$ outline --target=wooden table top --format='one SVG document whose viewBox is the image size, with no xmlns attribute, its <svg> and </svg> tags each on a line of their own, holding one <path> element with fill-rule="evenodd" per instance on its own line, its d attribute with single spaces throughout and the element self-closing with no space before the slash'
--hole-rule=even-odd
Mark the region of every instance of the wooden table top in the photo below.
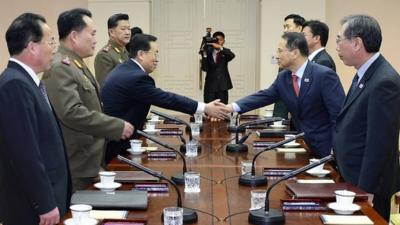
<svg viewBox="0 0 400 225">
<path fill-rule="evenodd" d="M 245 153 L 227 153 L 224 148 L 234 136 L 227 131 L 228 123 L 224 121 L 218 122 L 206 122 L 203 126 L 203 131 L 198 139 L 203 149 L 196 158 L 186 158 L 189 171 L 198 171 L 201 175 L 201 192 L 194 194 L 183 193 L 183 186 L 179 186 L 182 197 L 183 206 L 199 210 L 197 224 L 206 225 L 217 224 L 243 225 L 248 223 L 248 213 L 250 206 L 250 189 L 267 189 L 268 185 L 253 187 L 239 185 L 238 178 L 241 172 L 240 164 L 241 160 L 251 160 L 259 150 L 253 149 L 251 142 L 260 139 L 254 134 L 245 142 L 249 147 L 249 151 Z M 154 225 L 162 224 L 161 215 L 163 208 L 176 205 L 176 194 L 170 186 L 170 191 L 166 194 L 149 195 L 148 209 L 144 211 L 129 211 L 128 219 L 147 219 L 147 224 Z M 263 167 L 276 168 L 300 168 L 308 163 L 309 156 L 305 153 L 296 153 L 293 159 L 293 154 L 289 157 L 283 153 L 279 153 L 274 150 L 261 154 L 256 163 L 256 174 L 262 174 Z M 179 156 L 172 160 L 152 160 L 143 155 L 129 157 L 149 168 L 160 171 L 168 177 L 182 171 L 182 160 Z M 285 224 L 322 224 L 320 214 L 335 214 L 330 210 L 323 212 L 285 212 Z M 285 180 L 273 189 L 270 196 L 270 208 L 281 209 L 280 200 L 290 198 L 285 191 Z M 377 224 L 388 224 L 365 202 L 357 202 L 361 207 L 361 211 L 354 214 L 366 215 Z M 156 135 L 154 137 L 179 149 L 179 139 L 175 136 L 164 136 Z M 107 167 L 111 170 L 136 170 L 115 159 Z M 334 170 L 329 176 L 333 179 L 337 179 Z M 312 177 L 302 174 L 297 177 L 307 179 Z M 123 189 L 132 189 L 132 184 L 126 184 Z M 176 126 L 159 124 L 158 128 Z M 282 139 L 262 139 L 272 141 L 278 141 Z M 146 141 L 148 145 L 157 146 L 156 144 Z M 269 185 L 273 183 L 273 179 L 268 181 Z M 178 126 L 183 130 L 184 126 Z"/>
</svg>

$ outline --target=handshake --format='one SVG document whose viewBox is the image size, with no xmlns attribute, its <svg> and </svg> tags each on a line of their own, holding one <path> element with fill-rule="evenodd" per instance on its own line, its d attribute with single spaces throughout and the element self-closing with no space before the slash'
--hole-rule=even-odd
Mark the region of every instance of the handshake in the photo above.
<svg viewBox="0 0 400 225">
<path fill-rule="evenodd" d="M 230 113 L 234 112 L 233 106 L 230 104 L 226 105 L 223 103 L 218 99 L 206 104 L 204 111 L 207 115 L 211 121 L 215 121 L 222 120 L 228 118 Z"/>
</svg>

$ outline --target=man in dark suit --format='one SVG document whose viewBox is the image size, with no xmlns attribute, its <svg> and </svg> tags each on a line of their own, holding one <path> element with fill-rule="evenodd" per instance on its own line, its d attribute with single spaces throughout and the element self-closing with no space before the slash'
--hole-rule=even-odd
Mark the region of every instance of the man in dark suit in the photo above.
<svg viewBox="0 0 400 225">
<path fill-rule="evenodd" d="M 55 42 L 50 28 L 42 16 L 30 13 L 24 13 L 14 20 L 6 32 L 6 39 L 9 53 L 11 57 L 7 67 L 0 77 L 0 104 L 2 108 L 0 114 L 0 210 L 4 225 L 20 225 L 57 224 L 66 212 L 68 204 L 69 192 L 69 175 L 62 135 L 58 123 L 45 94 L 45 90 L 37 74 L 48 69 L 55 49 Z"/>
<path fill-rule="evenodd" d="M 331 152 L 333 135 L 336 117 L 339 112 L 345 96 L 341 83 L 336 73 L 330 69 L 324 66 L 309 62 L 307 58 L 308 54 L 307 43 L 302 33 L 289 32 L 284 34 L 278 46 L 277 54 L 277 58 L 279 66 L 284 69 L 280 72 L 272 85 L 268 88 L 241 99 L 228 106 L 229 110 L 244 113 L 273 103 L 280 100 L 287 106 L 296 127 L 301 132 L 305 132 L 305 141 L 316 157 L 322 157 L 326 156 Z"/>
<path fill-rule="evenodd" d="M 151 105 L 178 111 L 189 114 L 193 114 L 197 112 L 204 112 L 210 116 L 223 119 L 224 111 L 224 107 L 218 104 L 216 100 L 207 104 L 195 101 L 189 98 L 173 93 L 164 91 L 156 87 L 153 78 L 148 74 L 154 71 L 158 63 L 158 48 L 156 42 L 157 38 L 153 36 L 144 34 L 137 34 L 130 40 L 130 49 L 131 59 L 115 68 L 109 75 L 106 80 L 101 93 L 102 100 L 104 104 L 104 111 L 109 115 L 123 119 L 133 124 L 135 128 L 141 130 Z M 126 150 L 129 146 L 129 141 L 114 141 L 107 144 L 106 161 L 110 161 L 116 155 Z"/>
<path fill-rule="evenodd" d="M 328 67 L 335 71 L 336 69 L 335 63 L 331 57 L 325 49 L 328 40 L 329 34 L 329 27 L 324 23 L 316 20 L 312 20 L 306 22 L 303 27 L 303 33 L 307 41 L 308 46 L 309 50 L 309 54 L 308 59 L 311 61 Z"/>
<path fill-rule="evenodd" d="M 223 32 L 218 31 L 213 34 L 213 38 L 217 38 L 218 42 L 214 43 L 211 43 L 207 50 L 206 57 L 202 57 L 202 70 L 207 72 L 205 80 L 204 91 L 204 101 L 207 103 L 217 99 L 220 99 L 224 104 L 228 104 L 228 90 L 232 89 L 232 83 L 229 72 L 228 68 L 228 64 L 235 56 L 233 52 L 229 49 L 223 46 L 225 42 L 225 36 Z"/>
<path fill-rule="evenodd" d="M 344 18 L 341 22 L 342 26 L 337 36 L 337 49 L 339 56 L 345 65 L 352 66 L 358 70 L 345 101 L 344 105 L 337 118 L 337 124 L 334 145 L 334 150 L 339 170 L 344 180 L 353 184 L 374 195 L 373 206 L 388 222 L 390 213 L 390 200 L 392 195 L 400 189 L 400 176 L 398 142 L 400 123 L 400 76 L 391 65 L 379 52 L 382 39 L 380 26 L 374 18 L 364 15 L 353 15 Z"/>
<path fill-rule="evenodd" d="M 295 14 L 290 14 L 284 18 L 283 31 L 284 33 L 291 32 L 301 32 L 303 27 L 304 22 L 305 24 L 305 20 L 302 16 Z M 273 116 L 287 119 L 289 118 L 287 106 L 281 101 L 277 101 L 274 105 L 273 112 Z M 283 68 L 279 68 L 278 72 L 281 72 Z M 290 124 L 293 125 L 293 123 Z"/>
</svg>

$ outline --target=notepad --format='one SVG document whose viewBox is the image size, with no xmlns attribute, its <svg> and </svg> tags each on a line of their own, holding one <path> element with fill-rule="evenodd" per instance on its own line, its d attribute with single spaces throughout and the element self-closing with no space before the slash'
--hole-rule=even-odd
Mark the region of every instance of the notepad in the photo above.
<svg viewBox="0 0 400 225">
<path fill-rule="evenodd" d="M 306 149 L 302 148 L 277 148 L 277 152 L 284 153 L 305 153 L 307 152 Z"/>
<path fill-rule="evenodd" d="M 90 215 L 91 218 L 98 219 L 98 220 L 105 219 L 124 219 L 127 217 L 128 211 L 124 210 L 91 210 Z"/>
<path fill-rule="evenodd" d="M 351 224 L 358 225 L 366 225 L 373 224 L 373 221 L 366 216 L 364 215 L 351 215 L 347 216 L 337 215 L 321 215 L 320 217 L 323 223 L 326 224 L 337 224 L 337 225 L 342 224 L 346 224 L 353 225 Z"/>
<path fill-rule="evenodd" d="M 316 184 L 327 183 L 335 183 L 334 180 L 330 179 L 298 179 L 297 182 L 298 183 Z"/>
</svg>

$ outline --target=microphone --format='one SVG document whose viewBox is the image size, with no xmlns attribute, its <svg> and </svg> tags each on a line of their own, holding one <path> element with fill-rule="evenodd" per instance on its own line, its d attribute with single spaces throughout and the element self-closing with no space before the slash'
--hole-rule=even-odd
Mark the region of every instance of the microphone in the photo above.
<svg viewBox="0 0 400 225">
<path fill-rule="evenodd" d="M 137 129 L 137 133 L 150 140 L 158 144 L 179 154 L 182 159 L 183 163 L 182 173 L 180 173 L 176 175 L 171 176 L 171 178 L 175 183 L 179 185 L 183 185 L 185 183 L 184 174 L 186 171 L 187 173 L 187 165 L 185 156 L 179 151 L 176 150 L 172 147 L 167 144 L 163 143 L 156 139 L 152 136 L 142 131 L 138 130 Z"/>
<path fill-rule="evenodd" d="M 126 158 L 120 155 L 117 156 L 118 160 L 119 160 L 128 164 L 151 175 L 158 178 L 166 181 L 171 184 L 174 188 L 177 194 L 177 207 L 183 208 L 183 222 L 185 223 L 189 223 L 196 222 L 198 218 L 196 211 L 186 208 L 182 207 L 182 200 L 180 192 L 175 182 L 169 179 L 160 173 L 159 173 L 148 168 L 140 164 Z"/>
<path fill-rule="evenodd" d="M 296 139 L 304 136 L 304 132 L 303 132 L 296 135 L 291 138 L 283 140 L 274 144 L 269 146 L 263 150 L 259 152 L 253 157 L 252 164 L 251 174 L 247 174 L 239 176 L 239 184 L 249 186 L 257 186 L 267 184 L 268 181 L 264 175 L 256 176 L 255 173 L 255 162 L 258 156 L 264 152 L 275 148 L 283 145 L 292 141 L 296 140 Z"/>
<path fill-rule="evenodd" d="M 189 141 L 191 141 L 193 139 L 191 129 L 190 124 L 183 120 L 173 116 L 154 110 L 149 111 L 154 114 L 158 115 L 162 117 L 170 120 L 175 121 L 186 126 L 186 131 L 188 131 L 189 135 Z M 180 151 L 182 152 L 186 152 L 186 145 L 184 144 L 183 143 L 180 147 Z M 201 147 L 202 146 L 198 145 L 198 152 L 201 152 Z"/>
<path fill-rule="evenodd" d="M 248 151 L 248 146 L 245 144 L 242 143 L 248 138 L 251 133 L 243 136 L 245 139 L 240 142 L 239 141 L 238 135 L 239 131 L 244 129 L 249 126 L 259 125 L 268 123 L 276 121 L 281 120 L 281 118 L 266 118 L 264 119 L 256 120 L 247 122 L 242 124 L 238 126 L 236 126 L 235 137 L 235 143 L 233 144 L 231 143 L 226 146 L 226 151 L 229 152 L 244 152 Z"/>
<path fill-rule="evenodd" d="M 271 191 L 276 185 L 282 181 L 287 180 L 287 179 L 295 176 L 300 173 L 313 168 L 324 163 L 334 160 L 334 155 L 330 155 L 323 158 L 319 160 L 305 166 L 295 170 L 280 178 L 275 182 L 267 189 L 265 201 L 265 207 L 257 210 L 252 210 L 249 212 L 248 221 L 253 224 L 258 225 L 279 225 L 284 224 L 285 218 L 283 212 L 279 209 L 270 209 L 269 204 L 269 195 Z"/>
</svg>

